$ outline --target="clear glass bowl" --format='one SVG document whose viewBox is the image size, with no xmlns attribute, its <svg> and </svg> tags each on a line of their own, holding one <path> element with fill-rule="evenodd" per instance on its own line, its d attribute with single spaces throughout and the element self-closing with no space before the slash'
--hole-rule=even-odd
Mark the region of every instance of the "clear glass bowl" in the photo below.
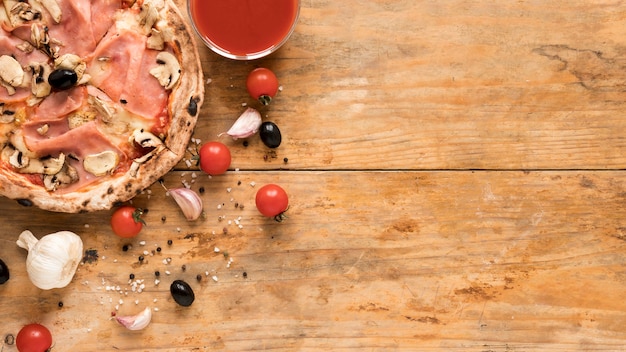
<svg viewBox="0 0 626 352">
<path fill-rule="evenodd" d="M 294 30 L 298 21 L 300 9 L 300 0 L 296 0 L 296 4 L 295 15 L 288 31 L 280 41 L 264 49 L 249 53 L 243 54 L 234 53 L 222 47 L 211 40 L 208 35 L 203 33 L 195 22 L 192 7 L 194 1 L 221 1 L 219 0 L 187 0 L 187 8 L 192 26 L 198 35 L 209 49 L 218 54 L 224 57 L 237 60 L 252 60 L 261 58 L 269 55 L 279 49 L 284 43 L 288 41 Z M 255 0 L 259 2 L 263 0 Z"/>
</svg>

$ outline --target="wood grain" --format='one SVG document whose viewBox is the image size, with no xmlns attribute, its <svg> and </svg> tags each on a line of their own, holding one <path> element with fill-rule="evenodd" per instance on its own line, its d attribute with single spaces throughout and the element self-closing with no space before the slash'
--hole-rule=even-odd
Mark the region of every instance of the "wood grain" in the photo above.
<svg viewBox="0 0 626 352">
<path fill-rule="evenodd" d="M 230 146 L 234 161 L 228 174 L 210 178 L 183 162 L 164 178 L 166 187 L 179 187 L 184 181 L 202 193 L 207 218 L 188 223 L 159 184 L 135 198 L 132 204 L 148 209 L 146 229 L 134 240 L 114 237 L 108 224 L 110 212 L 74 215 L 49 213 L 0 199 L 0 256 L 11 268 L 11 280 L 0 287 L 0 337 L 16 333 L 22 325 L 37 320 L 52 329 L 56 351 L 508 351 L 623 351 L 626 344 L 625 262 L 626 234 L 624 203 L 626 197 L 624 120 L 626 31 L 626 3 L 611 1 L 494 1 L 301 0 L 300 21 L 290 41 L 271 57 L 251 62 L 231 61 L 200 47 L 207 93 L 194 138 L 222 141 Z M 71 285 L 63 289 L 42 292 L 30 284 L 23 265 L 27 254 L 14 243 L 25 228 L 39 236 L 62 229 L 80 233 L 86 248 L 98 251 L 97 261 L 81 265 Z M 247 105 L 260 109 L 265 119 L 278 123 L 284 140 L 277 150 L 267 150 L 256 136 L 235 141 L 217 134 L 226 131 Z M 255 208 L 254 195 L 260 184 L 279 183 L 289 192 L 291 207 L 283 224 L 262 217 Z M 245 76 L 256 66 L 271 67 L 279 77 L 283 89 L 269 107 L 261 107 L 245 92 Z M 158 309 L 148 329 L 133 333 L 116 324 L 110 314 L 133 314 L 147 306 Z M 167 290 L 173 279 L 186 279 L 197 295 L 190 308 L 177 307 Z M 128 282 L 131 273 L 146 284 L 143 293 L 132 292 Z M 0 352 L 17 351 L 0 341 Z"/>
<path fill-rule="evenodd" d="M 15 333 L 24 322 L 39 321 L 51 327 L 59 350 L 182 350 L 430 350 L 439 349 L 464 351 L 619 350 L 625 338 L 623 252 L 626 248 L 623 221 L 624 182 L 621 173 L 555 172 L 305 172 L 232 173 L 219 179 L 199 179 L 195 187 L 205 187 L 206 219 L 187 225 L 159 186 L 134 200 L 137 205 L 149 205 L 146 231 L 133 241 L 115 238 L 99 214 L 61 215 L 55 217 L 5 201 L 0 202 L 3 214 L 11 214 L 14 220 L 6 223 L 0 255 L 12 269 L 11 284 L 0 286 L 2 315 L 10 318 L 2 331 Z M 26 278 L 23 264 L 26 253 L 11 243 L 26 227 L 38 235 L 58 229 L 70 229 L 82 235 L 86 248 L 98 250 L 99 260 L 81 266 L 71 285 L 61 290 L 43 291 L 34 288 Z M 279 224 L 262 217 L 251 204 L 255 189 L 249 182 L 263 183 L 279 181 L 293 198 L 288 220 Z M 117 304 L 120 314 L 132 314 L 147 306 L 158 308 L 148 329 L 129 333 L 109 317 Z M 174 278 L 188 281 L 196 293 L 196 302 L 189 308 L 178 307 L 169 296 L 168 287 Z M 127 292 L 130 272 L 146 282 L 145 292 L 122 294 L 105 287 L 118 285 Z M 153 252 L 158 245 L 163 249 L 139 263 L 137 258 L 146 250 Z M 165 184 L 176 183 L 180 175 L 172 173 Z M 27 223 L 45 216 L 51 223 Z M 242 228 L 227 222 L 241 217 Z M 159 286 L 154 284 L 156 270 L 161 273 Z M 235 210 L 233 201 L 247 206 Z M 122 251 L 123 244 L 131 244 L 131 250 Z"/>
<path fill-rule="evenodd" d="M 256 62 L 238 62 L 222 59 L 206 50 L 203 63 L 206 76 L 212 80 L 207 87 L 206 122 L 198 127 L 198 135 L 205 139 L 227 129 L 242 110 L 241 103 L 254 104 L 247 96 L 243 82 L 251 67 L 261 65 L 273 68 L 281 79 L 283 90 L 273 104 L 263 114 L 280 125 L 286 138 L 279 155 L 289 157 L 291 168 L 336 169 L 598 169 L 623 168 L 626 145 L 620 134 L 626 127 L 622 116 L 625 81 L 624 66 L 626 5 L 620 2 L 600 1 L 551 2 L 547 4 L 535 1 L 495 3 L 487 1 L 372 1 L 364 2 L 302 1 L 301 17 L 292 39 L 274 56 Z M 260 143 L 251 138 L 254 153 L 246 149 L 237 154 L 236 166 L 243 169 L 280 167 L 275 163 L 258 163 L 263 153 Z"/>
</svg>

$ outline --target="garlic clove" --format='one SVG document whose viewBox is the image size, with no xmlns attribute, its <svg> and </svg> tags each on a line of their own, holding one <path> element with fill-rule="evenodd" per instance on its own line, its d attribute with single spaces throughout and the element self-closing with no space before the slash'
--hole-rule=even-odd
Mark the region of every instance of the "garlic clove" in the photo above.
<svg viewBox="0 0 626 352">
<path fill-rule="evenodd" d="M 226 134 L 232 137 L 233 139 L 244 138 L 248 137 L 254 134 L 258 131 L 262 121 L 260 113 L 254 108 L 247 108 L 240 116 L 235 122 L 232 127 L 226 132 L 219 135 Z"/>
<path fill-rule="evenodd" d="M 176 202 L 182 211 L 185 216 L 187 220 L 191 221 L 196 220 L 202 215 L 203 207 L 203 203 L 198 194 L 194 191 L 190 189 L 182 187 L 184 188 L 177 188 L 169 189 L 168 192 Z"/>
<path fill-rule="evenodd" d="M 26 267 L 28 275 L 32 283 L 39 288 L 45 290 L 56 288 L 62 288 L 68 285 L 71 281 L 82 258 L 83 252 L 83 244 L 81 238 L 73 232 L 67 231 L 61 231 L 44 236 L 38 240 L 30 231 L 26 230 L 21 233 L 16 243 L 20 247 L 28 250 L 26 262 Z"/>
<path fill-rule="evenodd" d="M 143 329 L 149 325 L 152 316 L 152 312 L 150 308 L 146 307 L 143 311 L 135 315 L 129 316 L 116 316 L 116 321 L 125 327 L 130 330 L 139 330 Z"/>
</svg>

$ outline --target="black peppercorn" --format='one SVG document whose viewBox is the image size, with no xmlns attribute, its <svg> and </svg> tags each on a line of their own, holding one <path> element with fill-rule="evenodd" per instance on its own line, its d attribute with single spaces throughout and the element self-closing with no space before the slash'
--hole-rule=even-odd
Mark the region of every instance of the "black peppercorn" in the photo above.
<svg viewBox="0 0 626 352">
<path fill-rule="evenodd" d="M 197 274 L 196 278 L 199 283 L 202 279 L 202 275 L 201 274 Z"/>
<path fill-rule="evenodd" d="M 138 258 L 139 262 L 143 262 L 144 260 L 144 258 L 141 254 Z"/>
<path fill-rule="evenodd" d="M 160 246 L 156 248 L 157 253 L 158 252 L 161 252 L 162 250 L 162 249 Z"/>
<path fill-rule="evenodd" d="M 132 280 L 136 277 L 135 276 L 132 272 L 129 276 L 130 280 Z"/>
<path fill-rule="evenodd" d="M 167 241 L 168 246 L 169 245 L 172 245 L 173 241 L 171 239 Z"/>
<path fill-rule="evenodd" d="M 64 304 L 62 303 L 64 302 L 60 301 L 58 303 L 58 307 L 61 308 L 62 308 Z"/>
<path fill-rule="evenodd" d="M 160 272 L 159 271 L 155 271 L 154 275 L 155 273 L 155 276 L 159 277 L 160 276 Z"/>
<path fill-rule="evenodd" d="M 123 244 L 122 250 L 125 252 L 129 250 L 129 245 L 125 244 L 124 246 Z"/>
<path fill-rule="evenodd" d="M 7 334 L 5 337 L 4 341 L 6 345 L 13 345 L 15 343 L 15 339 L 14 335 L 10 334 Z"/>
<path fill-rule="evenodd" d="M 248 276 L 247 272 L 243 272 L 243 277 L 246 278 L 247 278 L 247 274 Z"/>
</svg>

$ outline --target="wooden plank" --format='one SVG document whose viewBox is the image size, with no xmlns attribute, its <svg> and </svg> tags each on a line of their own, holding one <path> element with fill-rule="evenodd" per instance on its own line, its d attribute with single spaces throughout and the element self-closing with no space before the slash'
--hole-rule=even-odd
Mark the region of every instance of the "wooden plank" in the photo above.
<svg viewBox="0 0 626 352">
<path fill-rule="evenodd" d="M 214 139 L 229 127 L 243 110 L 242 104 L 259 107 L 246 93 L 245 76 L 255 66 L 268 66 L 277 72 L 283 88 L 274 104 L 262 110 L 266 119 L 276 122 L 283 132 L 284 142 L 278 152 L 278 162 L 261 162 L 267 151 L 257 137 L 249 138 L 250 148 L 240 148 L 242 141 L 234 142 L 234 167 L 245 169 L 278 169 L 284 156 L 289 158 L 291 168 L 329 169 L 622 169 L 626 164 L 626 144 L 621 136 L 626 124 L 621 112 L 624 108 L 624 49 L 626 45 L 626 6 L 623 2 L 599 1 L 504 2 L 428 1 L 303 1 L 300 21 L 291 40 L 273 56 L 253 62 L 226 61 L 202 47 L 203 66 L 207 80 L 207 97 L 196 136 L 204 140 Z"/>
<path fill-rule="evenodd" d="M 188 224 L 158 184 L 133 202 L 148 209 L 147 228 L 134 240 L 115 238 L 107 224 L 108 214 L 51 215 L 36 209 L 24 208 L 11 201 L 0 200 L 0 211 L 4 228 L 0 236 L 0 256 L 11 268 L 12 279 L 0 288 L 0 334 L 16 333 L 21 325 L 36 320 L 52 328 L 58 350 L 86 351 L 101 350 L 147 351 L 152 350 L 272 350 L 276 351 L 367 350 L 534 351 L 619 350 L 625 342 L 626 304 L 622 298 L 625 287 L 623 252 L 626 248 L 623 205 L 626 185 L 621 172 L 549 172 L 231 172 L 218 178 L 198 177 L 192 188 L 203 188 L 207 219 Z M 44 292 L 29 284 L 24 268 L 25 252 L 13 244 L 18 234 L 28 228 L 38 235 L 67 228 L 82 235 L 86 248 L 98 250 L 99 260 L 82 266 L 69 287 Z M 252 203 L 256 188 L 271 181 L 283 185 L 292 199 L 288 219 L 281 224 L 262 217 Z M 158 308 L 148 329 L 130 333 L 110 319 L 118 305 L 118 314 L 132 314 L 147 306 Z M 186 279 L 196 292 L 196 301 L 189 309 L 176 306 L 167 289 L 173 279 Z M 146 290 L 140 294 L 129 291 L 129 273 L 145 280 Z M 170 188 L 178 184 L 181 178 L 191 180 L 191 174 L 171 173 L 164 182 Z M 147 249 L 143 265 L 136 259 Z M 125 243 L 133 245 L 127 252 L 121 250 Z M 157 269 L 162 283 L 154 284 Z"/>
</svg>

